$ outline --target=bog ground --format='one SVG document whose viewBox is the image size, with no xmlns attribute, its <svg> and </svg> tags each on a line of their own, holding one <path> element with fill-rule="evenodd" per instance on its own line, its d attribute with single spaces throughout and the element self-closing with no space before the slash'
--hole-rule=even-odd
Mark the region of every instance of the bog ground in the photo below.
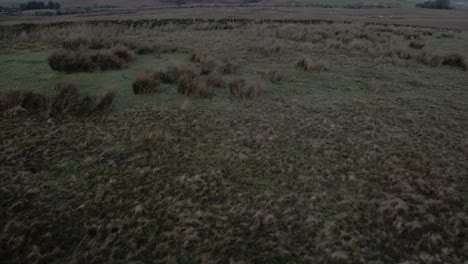
<svg viewBox="0 0 468 264">
<path fill-rule="evenodd" d="M 0 263 L 464 263 L 468 258 L 468 180 L 468 91 L 467 36 L 464 30 L 403 27 L 336 22 L 309 25 L 281 23 L 263 24 L 219 23 L 171 24 L 159 27 L 120 24 L 98 25 L 73 24 L 65 27 L 42 25 L 28 32 L 7 26 L 0 28 L 0 110 Z M 118 94 L 105 109 L 94 107 L 84 114 L 64 103 L 81 107 L 98 95 L 102 89 L 111 89 Z M 73 94 L 73 102 L 58 96 L 57 83 L 78 87 L 79 95 Z M 61 56 L 62 60 L 52 60 L 52 56 Z"/>
</svg>

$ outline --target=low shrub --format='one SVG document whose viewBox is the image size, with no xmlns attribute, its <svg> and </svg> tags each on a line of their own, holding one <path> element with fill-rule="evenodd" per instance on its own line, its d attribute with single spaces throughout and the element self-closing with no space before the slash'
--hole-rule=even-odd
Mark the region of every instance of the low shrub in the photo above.
<svg viewBox="0 0 468 264">
<path fill-rule="evenodd" d="M 133 90 L 134 94 L 148 94 L 156 92 L 159 85 L 159 83 L 150 76 L 146 75 L 138 75 L 136 79 L 133 84 Z"/>
</svg>

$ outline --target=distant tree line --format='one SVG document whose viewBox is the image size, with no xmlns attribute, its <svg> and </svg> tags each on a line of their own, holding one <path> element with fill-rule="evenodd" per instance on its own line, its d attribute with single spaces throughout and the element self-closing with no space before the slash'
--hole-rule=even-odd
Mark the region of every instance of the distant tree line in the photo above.
<svg viewBox="0 0 468 264">
<path fill-rule="evenodd" d="M 9 7 L 0 6 L 0 15 L 19 15 L 21 14 L 21 10 L 19 8 L 15 8 Z"/>
<path fill-rule="evenodd" d="M 450 0 L 436 0 L 434 1 L 427 1 L 423 3 L 419 4 L 416 4 L 417 7 L 425 8 L 440 9 L 451 9 L 450 2 Z"/>
<path fill-rule="evenodd" d="M 34 1 L 29 1 L 26 3 L 20 4 L 20 9 L 23 10 L 30 10 L 49 9 L 60 9 L 61 5 L 57 2 L 50 1 L 47 3 L 40 1 L 36 1 L 32 0 Z"/>
</svg>

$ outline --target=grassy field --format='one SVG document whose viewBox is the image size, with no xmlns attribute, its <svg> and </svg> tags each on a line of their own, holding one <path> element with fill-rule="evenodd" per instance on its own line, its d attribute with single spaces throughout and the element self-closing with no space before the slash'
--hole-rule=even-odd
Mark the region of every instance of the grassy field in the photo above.
<svg viewBox="0 0 468 264">
<path fill-rule="evenodd" d="M 63 80 L 76 84 L 83 95 L 92 95 L 106 87 L 114 87 L 118 93 L 110 109 L 91 115 L 50 116 L 45 113 L 27 113 L 17 107 L 0 113 L 0 262 L 14 263 L 463 263 L 468 257 L 468 195 L 467 191 L 468 117 L 467 33 L 435 29 L 336 23 L 312 25 L 289 24 L 247 25 L 236 24 L 220 25 L 204 23 L 190 26 L 169 25 L 162 27 L 93 26 L 79 25 L 63 28 L 40 27 L 29 33 L 3 28 L 0 37 L 0 89 L 32 90 L 52 96 L 55 83 Z M 154 94 L 134 95 L 132 85 L 138 75 L 166 69 L 172 65 L 191 70 L 198 77 L 208 58 L 219 62 L 228 57 L 239 64 L 237 70 L 220 76 L 227 84 L 215 90 L 213 99 L 202 98 L 195 93 L 188 96 L 177 92 L 180 83 L 163 83 Z M 93 54 L 92 40 L 105 40 L 126 43 L 134 60 L 121 69 L 92 72 L 65 73 L 52 70 L 48 63 L 48 57 L 69 40 L 85 38 L 85 44 L 77 52 Z M 255 99 L 240 99 L 232 94 L 228 84 L 238 77 L 250 83 L 260 82 L 263 92 Z M 156 45 L 161 48 L 155 54 L 137 55 L 144 45 Z M 265 78 L 267 72 L 277 72 L 281 78 Z"/>
</svg>

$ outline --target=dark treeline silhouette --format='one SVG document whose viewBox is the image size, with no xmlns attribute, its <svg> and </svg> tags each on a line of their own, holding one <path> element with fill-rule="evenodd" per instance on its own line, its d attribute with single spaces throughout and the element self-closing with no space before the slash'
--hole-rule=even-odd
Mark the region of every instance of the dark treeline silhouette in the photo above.
<svg viewBox="0 0 468 264">
<path fill-rule="evenodd" d="M 442 9 L 451 9 L 450 4 L 450 0 L 436 0 L 434 1 L 427 1 L 421 4 L 418 4 L 415 6 L 423 8 Z"/>
<path fill-rule="evenodd" d="M 49 9 L 60 9 L 61 5 L 57 2 L 50 1 L 47 3 L 39 1 L 29 1 L 26 3 L 20 4 L 20 9 L 23 10 L 30 10 Z"/>
</svg>

